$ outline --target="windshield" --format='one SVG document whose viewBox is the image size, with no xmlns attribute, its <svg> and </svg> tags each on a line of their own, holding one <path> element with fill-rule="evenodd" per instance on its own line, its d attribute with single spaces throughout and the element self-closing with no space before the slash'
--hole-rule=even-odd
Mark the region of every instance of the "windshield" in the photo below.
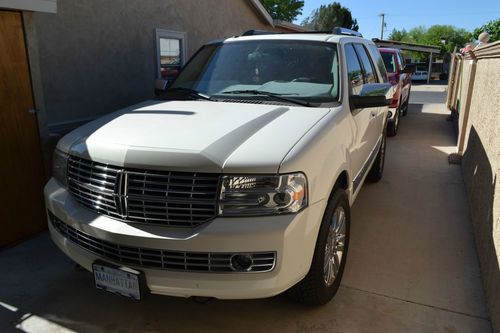
<svg viewBox="0 0 500 333">
<path fill-rule="evenodd" d="M 395 73 L 396 71 L 396 66 L 394 53 L 387 53 L 383 52 L 385 53 L 381 53 L 382 56 L 388 73 Z"/>
<path fill-rule="evenodd" d="M 173 92 L 182 88 L 187 88 L 213 98 L 236 99 L 260 99 L 278 101 L 287 103 L 284 99 L 313 103 L 323 103 L 334 102 L 338 100 L 339 81 L 338 68 L 337 45 L 332 43 L 302 41 L 292 40 L 259 40 L 257 41 L 242 41 L 213 44 L 203 47 L 186 66 L 170 88 Z M 278 100 L 278 96 L 284 97 Z"/>
</svg>

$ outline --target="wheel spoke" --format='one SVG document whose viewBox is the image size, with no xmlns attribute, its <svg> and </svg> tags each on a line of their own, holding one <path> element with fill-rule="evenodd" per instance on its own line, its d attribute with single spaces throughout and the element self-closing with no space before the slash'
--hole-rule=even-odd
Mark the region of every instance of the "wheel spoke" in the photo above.
<svg viewBox="0 0 500 333">
<path fill-rule="evenodd" d="M 338 256 L 336 255 L 338 254 L 334 254 L 333 259 L 333 265 L 334 271 L 336 276 L 340 268 L 340 260 Z"/>
<path fill-rule="evenodd" d="M 341 232 L 343 232 L 343 230 L 345 226 L 345 215 L 343 211 L 339 215 L 339 219 L 335 230 L 337 234 Z"/>
<path fill-rule="evenodd" d="M 333 261 L 331 259 L 329 262 L 329 278 L 328 280 L 330 285 L 333 281 L 331 280 L 333 280 L 335 276 L 334 273 L 335 272 L 334 269 Z"/>
<path fill-rule="evenodd" d="M 342 262 L 344 248 L 346 235 L 346 227 L 347 217 L 343 207 L 339 206 L 334 212 L 331 219 L 327 237 L 325 247 L 323 269 L 324 279 L 327 286 L 330 286 L 334 283 L 340 269 Z"/>
</svg>

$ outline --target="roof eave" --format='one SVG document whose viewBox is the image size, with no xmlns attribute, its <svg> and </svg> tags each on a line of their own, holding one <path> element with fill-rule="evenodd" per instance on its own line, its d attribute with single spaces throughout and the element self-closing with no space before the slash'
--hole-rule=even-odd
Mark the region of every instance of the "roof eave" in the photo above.
<svg viewBox="0 0 500 333">
<path fill-rule="evenodd" d="M 274 27 L 281 28 L 293 31 L 300 32 L 309 32 L 314 30 L 312 30 L 307 28 L 299 25 L 294 24 L 290 22 L 279 20 L 273 20 L 274 22 Z"/>
<path fill-rule="evenodd" d="M 249 0 L 250 2 L 257 11 L 266 22 L 274 28 L 275 27 L 273 19 L 264 7 L 259 0 Z"/>
</svg>

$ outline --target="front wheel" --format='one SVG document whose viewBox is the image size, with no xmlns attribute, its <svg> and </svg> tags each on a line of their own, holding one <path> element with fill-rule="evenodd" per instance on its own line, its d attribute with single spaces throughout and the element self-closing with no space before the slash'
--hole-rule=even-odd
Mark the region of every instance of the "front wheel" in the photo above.
<svg viewBox="0 0 500 333">
<path fill-rule="evenodd" d="M 290 290 L 291 296 L 301 303 L 312 305 L 323 305 L 329 302 L 336 293 L 339 287 L 345 266 L 349 242 L 350 220 L 350 208 L 347 195 L 343 189 L 336 189 L 330 198 L 324 215 L 316 243 L 314 255 L 310 269 L 306 277 Z"/>
</svg>

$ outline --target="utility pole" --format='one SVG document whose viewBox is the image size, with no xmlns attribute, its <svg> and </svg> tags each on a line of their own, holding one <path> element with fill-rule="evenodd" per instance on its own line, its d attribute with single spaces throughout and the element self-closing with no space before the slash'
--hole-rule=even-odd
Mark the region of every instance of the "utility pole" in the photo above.
<svg viewBox="0 0 500 333">
<path fill-rule="evenodd" d="M 384 33 L 385 21 L 384 23 L 385 16 L 385 15 L 386 14 L 382 13 L 378 15 L 381 16 L 381 35 L 380 39 L 383 40 Z"/>
</svg>

